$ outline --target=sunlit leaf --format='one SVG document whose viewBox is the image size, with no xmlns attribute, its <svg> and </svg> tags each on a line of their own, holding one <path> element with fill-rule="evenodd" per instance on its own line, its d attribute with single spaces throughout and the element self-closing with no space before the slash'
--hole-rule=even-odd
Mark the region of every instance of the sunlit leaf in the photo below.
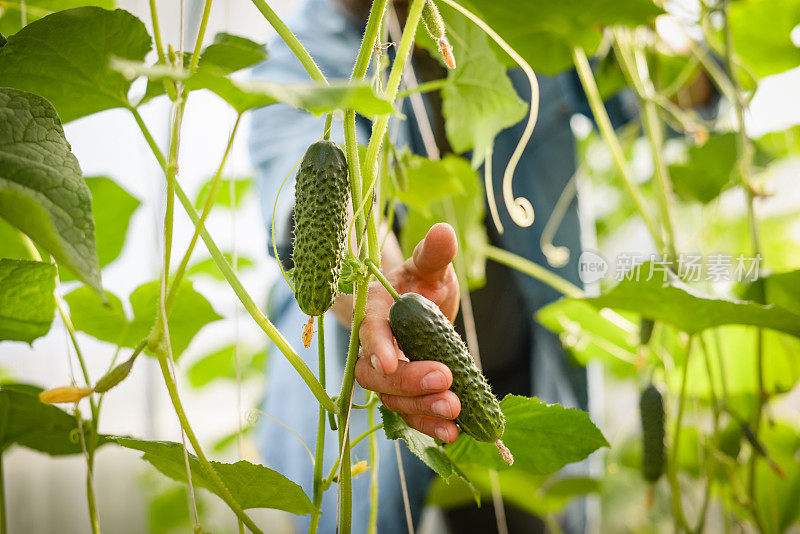
<svg viewBox="0 0 800 534">
<path fill-rule="evenodd" d="M 742 0 L 730 4 L 729 15 L 732 37 L 737 55 L 757 76 L 762 77 L 792 69 L 800 65 L 800 49 L 792 39 L 792 32 L 800 23 L 800 0 Z"/>
<path fill-rule="evenodd" d="M 156 321 L 158 310 L 160 282 L 156 281 L 140 285 L 130 296 L 130 301 L 133 312 L 133 318 L 128 317 L 123 309 L 119 298 L 107 292 L 108 305 L 103 305 L 99 297 L 84 288 L 75 289 L 64 297 L 70 308 L 71 315 L 75 328 L 101 340 L 124 347 L 132 348 L 148 336 Z M 172 351 L 176 358 L 183 352 L 200 329 L 207 324 L 222 318 L 214 310 L 208 300 L 195 290 L 190 282 L 183 282 L 178 292 L 169 320 L 169 328 Z"/>
<path fill-rule="evenodd" d="M 35 339 L 45 335 L 49 330 L 54 317 L 55 309 L 54 291 L 56 270 L 52 264 L 32 261 L 0 259 L 0 340 L 16 340 L 30 343 Z"/>
<path fill-rule="evenodd" d="M 119 9 L 111 11 L 97 7 L 80 7 L 54 13 L 29 24 L 17 33 L 9 37 L 8 43 L 0 51 L 0 77 L 4 86 L 32 92 L 51 101 L 64 123 L 99 111 L 128 105 L 127 94 L 131 81 L 109 67 L 110 56 L 141 62 L 151 48 L 151 39 L 143 23 L 129 12 Z"/>
<path fill-rule="evenodd" d="M 711 136 L 702 146 L 690 146 L 685 163 L 669 165 L 669 171 L 674 187 L 675 192 L 682 197 L 699 201 L 706 204 L 716 198 L 722 191 L 731 186 L 738 154 L 735 133 L 730 132 Z"/>
<path fill-rule="evenodd" d="M 580 461 L 599 448 L 609 445 L 602 434 L 592 422 L 586 412 L 556 404 L 547 404 L 537 399 L 508 394 L 501 403 L 501 409 L 506 418 L 505 431 L 501 439 L 514 456 L 514 464 L 510 467 L 502 460 L 494 443 L 481 443 L 461 432 L 455 443 L 446 447 L 447 454 L 459 465 L 469 465 L 492 468 L 500 471 L 508 469 L 518 470 L 535 475 L 553 474 L 567 464 Z"/>
</svg>

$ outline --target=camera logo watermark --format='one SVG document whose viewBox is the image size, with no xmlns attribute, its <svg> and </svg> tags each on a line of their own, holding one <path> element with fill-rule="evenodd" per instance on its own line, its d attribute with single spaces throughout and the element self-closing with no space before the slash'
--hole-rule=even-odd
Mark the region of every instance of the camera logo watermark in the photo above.
<svg viewBox="0 0 800 534">
<path fill-rule="evenodd" d="M 625 280 L 634 281 L 649 281 L 655 278 L 666 282 L 671 272 L 686 282 L 751 282 L 757 279 L 762 258 L 760 254 L 754 256 L 723 254 L 680 254 L 677 259 L 672 260 L 663 255 L 620 253 L 610 262 L 597 252 L 585 250 L 579 258 L 579 279 L 587 285 L 605 279 L 612 279 L 618 282 Z M 635 268 L 646 263 L 640 268 Z"/>
</svg>

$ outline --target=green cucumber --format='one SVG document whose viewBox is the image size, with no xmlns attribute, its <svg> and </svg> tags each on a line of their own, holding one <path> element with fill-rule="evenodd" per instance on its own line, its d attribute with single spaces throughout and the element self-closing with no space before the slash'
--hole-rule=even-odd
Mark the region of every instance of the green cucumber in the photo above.
<svg viewBox="0 0 800 534">
<path fill-rule="evenodd" d="M 295 297 L 302 311 L 311 316 L 319 316 L 331 307 L 338 293 L 338 282 L 341 274 L 346 245 L 348 193 L 349 189 L 348 170 L 345 154 L 337 144 L 323 139 L 311 145 L 306 151 L 296 178 L 294 245 L 293 253 Z"/>
<path fill-rule="evenodd" d="M 509 464 L 514 461 L 501 441 L 505 426 L 505 419 L 498 402 L 484 376 L 477 368 L 466 346 L 450 322 L 433 302 L 416 293 L 406 293 L 394 302 L 390 310 L 390 326 L 401 350 L 412 361 L 431 360 L 446 364 L 453 374 L 451 390 L 459 397 L 461 404 L 460 414 L 455 420 L 463 432 L 481 442 L 495 442 L 504 458 Z"/>
<path fill-rule="evenodd" d="M 666 454 L 664 441 L 665 435 L 665 415 L 663 399 L 658 389 L 651 383 L 640 395 L 640 411 L 643 439 L 642 464 L 642 472 L 645 479 L 649 482 L 654 483 L 660 478 L 664 471 Z"/>
</svg>

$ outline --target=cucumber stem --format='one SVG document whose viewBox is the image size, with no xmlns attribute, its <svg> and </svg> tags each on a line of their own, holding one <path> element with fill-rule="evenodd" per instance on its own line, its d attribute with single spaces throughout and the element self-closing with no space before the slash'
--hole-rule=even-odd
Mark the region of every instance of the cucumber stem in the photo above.
<svg viewBox="0 0 800 534">
<path fill-rule="evenodd" d="M 390 294 L 396 302 L 400 298 L 399 294 L 393 287 L 380 270 L 370 259 L 366 259 L 365 264 L 370 271 Z"/>
<path fill-rule="evenodd" d="M 510 466 L 513 465 L 514 460 L 513 456 L 511 452 L 504 444 L 499 438 L 495 443 L 503 460 Z"/>
</svg>

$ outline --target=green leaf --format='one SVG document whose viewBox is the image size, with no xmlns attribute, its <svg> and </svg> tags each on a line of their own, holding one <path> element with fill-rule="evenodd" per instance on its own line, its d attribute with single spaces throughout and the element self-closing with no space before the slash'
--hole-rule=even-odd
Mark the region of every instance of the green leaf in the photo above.
<svg viewBox="0 0 800 534">
<path fill-rule="evenodd" d="M 628 319 L 609 310 L 599 311 L 587 303 L 579 300 L 561 299 L 546 306 L 537 312 L 536 319 L 546 328 L 559 335 L 562 345 L 580 364 L 585 366 L 591 361 L 601 361 L 604 367 L 620 378 L 635 376 L 638 345 L 638 327 Z"/>
<path fill-rule="evenodd" d="M 800 49 L 792 40 L 791 33 L 800 22 L 800 0 L 742 0 L 730 4 L 729 17 L 731 32 L 737 55 L 759 78 L 793 69 L 800 64 Z"/>
<path fill-rule="evenodd" d="M 54 291 L 56 270 L 52 264 L 32 261 L 1 259 L 0 264 L 0 340 L 13 340 L 31 343 L 35 339 L 45 335 L 49 330 L 54 317 L 55 309 Z"/>
<path fill-rule="evenodd" d="M 139 200 L 131 195 L 110 178 L 104 177 L 86 177 L 85 181 L 91 192 L 92 198 L 92 210 L 96 231 L 96 238 L 99 264 L 101 268 L 107 265 L 116 259 L 123 250 L 131 216 L 141 204 Z M 66 281 L 75 279 L 68 271 L 59 273 L 61 281 Z"/>
<path fill-rule="evenodd" d="M 586 412 L 554 404 L 547 404 L 537 399 L 507 394 L 501 403 L 501 409 L 507 420 L 502 440 L 514 456 L 513 469 L 536 475 L 544 475 L 556 472 L 566 464 L 581 461 L 600 447 L 609 446 L 602 434 L 592 422 Z M 455 443 L 446 447 L 447 454 L 459 465 L 469 465 L 492 468 L 499 471 L 509 469 L 508 465 L 502 460 L 494 443 L 481 443 L 461 432 Z"/>
<path fill-rule="evenodd" d="M 519 122 L 527 113 L 528 105 L 520 99 L 507 75 L 505 66 L 500 62 L 489 44 L 486 34 L 473 23 L 450 8 L 445 8 L 443 15 L 447 21 L 447 35 L 454 48 L 454 54 L 458 68 L 448 70 L 448 83 L 442 90 L 442 113 L 445 119 L 447 139 L 455 152 L 462 153 L 472 149 L 472 165 L 477 168 L 483 160 L 487 149 L 491 147 L 496 136 L 502 130 Z"/>
<path fill-rule="evenodd" d="M 0 451 L 7 449 L 10 445 L 15 444 L 54 456 L 82 453 L 76 418 L 55 406 L 39 402 L 37 390 L 25 385 L 15 386 L 2 385 L 0 389 Z M 93 432 L 90 422 L 86 421 L 82 424 L 87 439 L 91 438 Z M 106 435 L 98 435 L 98 446 L 109 442 Z"/>
<path fill-rule="evenodd" d="M 431 207 L 433 203 L 451 195 L 465 193 L 464 188 L 456 171 L 456 165 L 445 161 L 456 161 L 462 159 L 455 156 L 448 155 L 441 161 L 432 160 L 421 156 L 407 154 L 404 158 L 408 183 L 407 190 L 395 192 L 395 198 L 409 207 L 414 208 L 430 218 L 432 214 Z"/>
<path fill-rule="evenodd" d="M 219 379 L 226 379 L 235 380 L 237 376 L 234 355 L 235 345 L 229 345 L 198 358 L 187 370 L 187 374 L 190 383 L 194 388 L 199 388 Z M 267 349 L 257 351 L 240 349 L 239 359 L 241 378 L 245 379 L 255 376 L 262 376 L 267 356 Z"/>
<path fill-rule="evenodd" d="M 198 275 L 207 275 L 219 280 L 225 280 L 224 276 L 218 268 L 213 258 L 207 258 L 191 265 L 186 271 L 186 275 L 190 277 L 194 277 Z M 253 259 L 243 256 L 237 256 L 237 266 L 238 270 L 245 270 L 249 268 L 255 267 L 256 263 Z M 229 253 L 223 253 L 226 259 L 232 266 L 232 255 Z"/>
<path fill-rule="evenodd" d="M 140 62 L 115 59 L 111 60 L 113 68 L 132 80 L 140 76 L 146 76 L 151 80 L 170 79 L 183 81 L 188 90 L 207 89 L 213 92 L 226 101 L 239 113 L 280 102 L 308 111 L 317 116 L 337 110 L 353 110 L 366 117 L 394 113 L 394 106 L 384 97 L 377 94 L 369 83 L 352 84 L 345 80 L 332 80 L 329 85 L 322 86 L 311 83 L 297 83 L 283 84 L 265 81 L 247 81 L 233 80 L 222 71 L 212 68 L 199 69 L 191 78 L 186 72 L 169 67 L 156 65 L 149 67 Z"/>
<path fill-rule="evenodd" d="M 469 488 L 476 502 L 480 505 L 480 496 L 464 473 L 451 459 L 444 448 L 432 438 L 408 426 L 398 414 L 380 406 L 380 411 L 386 437 L 391 440 L 402 439 L 406 444 L 409 450 L 447 482 L 460 480 Z"/>
<path fill-rule="evenodd" d="M 4 219 L 0 218 L 0 258 L 17 259 L 30 259 L 31 255 L 26 246 L 24 240 L 24 235 L 16 228 L 7 223 Z"/>
<path fill-rule="evenodd" d="M 199 67 L 204 68 L 212 66 L 226 73 L 231 73 L 257 64 L 267 59 L 268 53 L 265 45 L 254 42 L 246 38 L 227 33 L 221 32 L 215 35 L 214 42 L 206 47 L 203 51 L 199 63 Z"/>
<path fill-rule="evenodd" d="M 83 180 L 78 161 L 71 152 L 56 112 L 48 101 L 38 96 L 9 88 L 0 88 L 0 146 L 4 147 L 0 155 L 0 215 L 53 255 L 59 265 L 69 268 L 81 279 L 97 291 L 101 290 L 100 273 L 96 251 L 94 223 L 91 214 L 91 194 Z M 9 46 L 0 49 L 0 71 L 2 71 L 2 54 Z M 6 80 L 0 72 L 0 79 Z"/>
<path fill-rule="evenodd" d="M 98 296 L 84 288 L 75 289 L 64 297 L 70 308 L 71 315 L 75 328 L 103 341 L 124 347 L 134 348 L 142 339 L 147 337 L 156 321 L 158 309 L 160 282 L 154 281 L 142 285 L 135 289 L 130 296 L 133 318 L 127 316 L 118 297 L 106 291 L 108 305 L 104 305 Z M 176 358 L 183 352 L 200 329 L 207 324 L 222 318 L 214 310 L 209 302 L 199 293 L 195 291 L 191 282 L 183 282 L 178 292 L 169 320 L 170 339 L 173 354 Z"/>
<path fill-rule="evenodd" d="M 485 21 L 538 72 L 553 74 L 572 67 L 572 48 L 577 45 L 586 49 L 587 54 L 592 54 L 600 43 L 602 26 L 621 24 L 634 26 L 642 24 L 663 12 L 649 0 L 630 0 L 623 2 L 612 0 L 572 0 L 561 2 L 551 2 L 547 0 L 528 0 L 520 2 L 500 2 L 496 0 L 470 0 L 468 4 L 474 6 Z"/>
<path fill-rule="evenodd" d="M 110 9 L 114 7 L 114 0 L 25 0 L 27 24 L 29 24 L 39 19 L 56 11 L 77 7 L 92 5 Z M 13 2 L 12 4 L 4 3 L 0 16 L 0 32 L 6 35 L 10 35 L 15 33 L 21 29 L 22 25 L 21 23 L 22 19 L 19 6 L 22 2 Z"/>
<path fill-rule="evenodd" d="M 212 466 L 237 502 L 245 509 L 256 508 L 273 508 L 300 515 L 311 513 L 315 509 L 301 487 L 279 473 L 264 466 L 241 460 L 234 463 L 211 462 Z M 144 452 L 143 458 L 163 474 L 177 481 L 186 482 L 187 477 L 183 447 L 178 443 L 162 441 L 147 441 L 117 437 L 115 441 L 123 447 Z M 202 487 L 218 495 L 216 488 L 208 478 L 195 455 L 189 454 L 189 462 L 194 486 Z"/>
<path fill-rule="evenodd" d="M 772 132 L 763 135 L 754 141 L 758 151 L 766 155 L 771 159 L 780 159 L 786 157 L 800 154 L 800 125 L 796 125 L 785 130 Z"/>
<path fill-rule="evenodd" d="M 113 56 L 141 62 L 151 48 L 151 39 L 143 23 L 125 10 L 111 11 L 96 7 L 81 7 L 58 12 L 31 23 L 9 38 L 8 44 L 0 50 L 0 78 L 5 86 L 35 93 L 51 101 L 64 123 L 99 111 L 128 105 L 127 94 L 131 81 L 109 67 L 109 57 Z"/>
<path fill-rule="evenodd" d="M 148 507 L 147 511 L 149 531 L 152 534 L 167 534 L 175 532 L 190 532 L 194 526 L 194 518 L 187 506 L 190 498 L 187 486 L 169 481 L 169 486 L 162 490 L 153 488 L 154 481 L 150 481 L 148 476 L 147 484 L 148 494 Z M 195 494 L 195 501 L 201 522 L 206 508 L 206 502 Z M 152 478 L 159 476 L 154 474 Z"/>
<path fill-rule="evenodd" d="M 730 132 L 722 134 L 712 135 L 702 146 L 693 146 L 689 148 L 686 162 L 681 164 L 674 164 L 669 166 L 669 171 L 674 187 L 675 192 L 681 197 L 696 200 L 704 204 L 711 202 L 723 191 L 733 185 L 732 180 L 737 159 L 736 133 Z"/>
<path fill-rule="evenodd" d="M 731 324 L 758 326 L 779 331 L 800 337 L 800 315 L 775 305 L 766 306 L 751 302 L 730 300 L 706 295 L 688 286 L 670 272 L 666 272 L 651 262 L 647 262 L 629 271 L 630 278 L 623 281 L 602 296 L 584 299 L 597 308 L 611 308 L 631 311 L 659 321 L 667 322 L 692 335 L 712 327 Z"/>
<path fill-rule="evenodd" d="M 484 191 L 480 177 L 464 158 L 446 154 L 444 159 L 435 163 L 448 174 L 448 179 L 453 179 L 456 187 L 448 185 L 450 192 L 447 196 L 430 200 L 424 210 L 419 208 L 425 200 L 425 196 L 420 195 L 409 210 L 408 216 L 401 233 L 401 245 L 405 255 L 410 256 L 414 248 L 425 236 L 432 225 L 439 222 L 447 222 L 455 228 L 459 243 L 459 253 L 463 255 L 465 273 L 469 287 L 473 289 L 482 286 L 485 281 L 485 258 L 479 251 L 488 241 L 484 220 L 485 214 Z M 406 199 L 415 198 L 420 189 L 414 183 L 423 181 L 425 173 L 414 172 L 409 174 L 412 185 L 406 193 L 397 193 L 394 197 Z"/>
<path fill-rule="evenodd" d="M 244 178 L 222 178 L 214 201 L 214 207 L 239 208 L 242 202 L 250 193 L 252 189 L 252 178 L 246 177 Z M 202 185 L 195 199 L 195 205 L 199 210 L 204 206 L 210 192 L 214 177 L 211 177 Z M 230 193 L 230 186 L 233 182 L 235 199 L 232 199 Z"/>
</svg>

